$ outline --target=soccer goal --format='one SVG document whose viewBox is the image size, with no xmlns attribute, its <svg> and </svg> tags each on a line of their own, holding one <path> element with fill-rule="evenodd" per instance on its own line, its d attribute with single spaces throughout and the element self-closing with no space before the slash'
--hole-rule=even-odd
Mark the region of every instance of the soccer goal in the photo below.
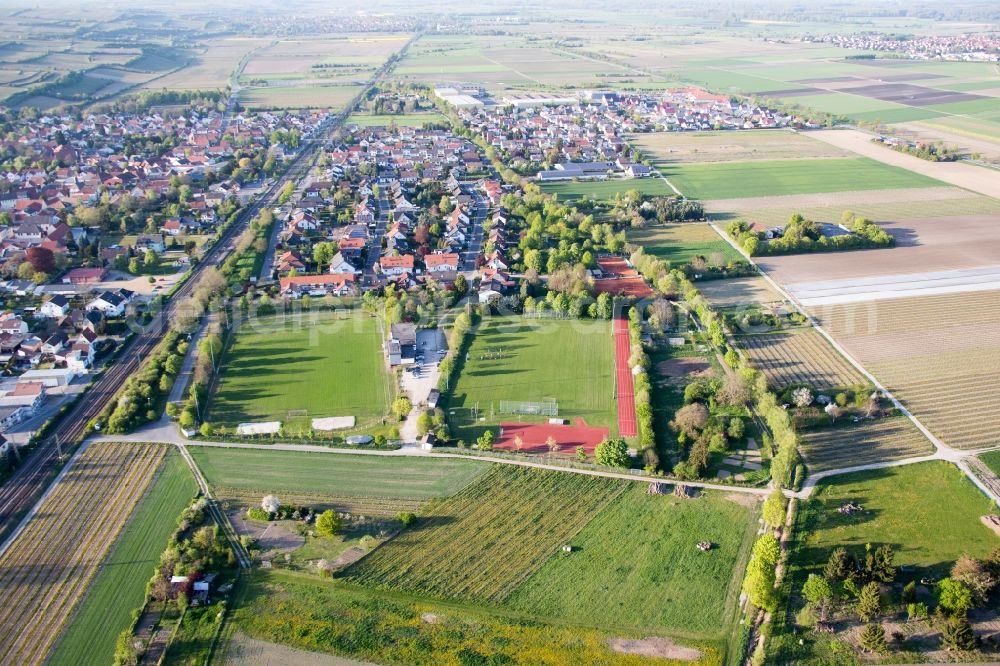
<svg viewBox="0 0 1000 666">
<path fill-rule="evenodd" d="M 299 417 L 303 417 L 308 416 L 308 409 L 295 409 L 287 411 L 287 418 Z"/>
<path fill-rule="evenodd" d="M 548 400 L 539 402 L 525 401 L 513 401 L 501 400 L 499 409 L 500 413 L 534 415 L 555 417 L 559 415 L 557 400 Z"/>
</svg>

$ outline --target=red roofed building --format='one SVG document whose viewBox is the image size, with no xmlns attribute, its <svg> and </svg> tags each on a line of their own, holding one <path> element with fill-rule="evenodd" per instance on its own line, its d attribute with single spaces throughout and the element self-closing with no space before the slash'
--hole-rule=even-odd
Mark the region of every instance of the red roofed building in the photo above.
<svg viewBox="0 0 1000 666">
<path fill-rule="evenodd" d="M 107 271 L 103 268 L 82 267 L 69 270 L 62 278 L 62 284 L 86 285 L 99 283 L 104 280 Z"/>
<path fill-rule="evenodd" d="M 320 296 L 330 294 L 341 296 L 349 295 L 355 292 L 356 287 L 354 274 L 328 274 L 288 277 L 280 277 L 280 289 L 283 296 L 294 298 L 304 295 Z"/>
<path fill-rule="evenodd" d="M 414 259 L 413 255 L 400 255 L 398 256 L 388 256 L 380 258 L 379 265 L 382 273 L 391 276 L 398 276 L 412 273 L 414 269 Z"/>
<path fill-rule="evenodd" d="M 424 264 L 428 272 L 452 272 L 458 270 L 459 262 L 459 255 L 456 253 L 435 253 L 424 256 Z"/>
</svg>

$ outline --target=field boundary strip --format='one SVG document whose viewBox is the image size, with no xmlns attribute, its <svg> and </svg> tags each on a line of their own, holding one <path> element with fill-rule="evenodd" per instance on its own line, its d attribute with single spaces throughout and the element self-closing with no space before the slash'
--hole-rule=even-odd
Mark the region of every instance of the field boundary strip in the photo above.
<svg viewBox="0 0 1000 666">
<path fill-rule="evenodd" d="M 637 433 L 637 428 L 633 376 L 629 366 L 630 350 L 630 340 L 627 320 L 620 318 L 615 318 L 613 332 L 616 355 L 616 394 L 618 405 L 618 436 L 623 437 L 635 437 Z"/>
</svg>

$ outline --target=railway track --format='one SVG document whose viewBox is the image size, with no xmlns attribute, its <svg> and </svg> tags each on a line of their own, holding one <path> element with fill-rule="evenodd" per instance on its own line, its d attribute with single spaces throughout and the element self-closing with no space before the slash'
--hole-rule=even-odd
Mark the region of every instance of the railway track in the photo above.
<svg viewBox="0 0 1000 666">
<path fill-rule="evenodd" d="M 119 357 L 91 386 L 79 401 L 61 418 L 51 434 L 32 451 L 0 489 L 0 539 L 9 533 L 38 497 L 58 469 L 64 446 L 73 446 L 85 438 L 88 423 L 99 415 L 122 388 L 130 376 L 137 372 L 169 327 L 170 317 L 179 303 L 192 294 L 200 278 L 208 268 L 220 266 L 231 253 L 230 244 L 265 207 L 273 207 L 287 181 L 296 183 L 306 175 L 324 145 L 344 123 L 360 102 L 423 33 L 419 32 L 376 71 L 357 95 L 312 138 L 307 140 L 280 177 L 262 194 L 242 210 L 239 216 L 204 255 L 188 278 L 169 300 L 165 308 L 147 325 L 129 341 Z"/>
</svg>

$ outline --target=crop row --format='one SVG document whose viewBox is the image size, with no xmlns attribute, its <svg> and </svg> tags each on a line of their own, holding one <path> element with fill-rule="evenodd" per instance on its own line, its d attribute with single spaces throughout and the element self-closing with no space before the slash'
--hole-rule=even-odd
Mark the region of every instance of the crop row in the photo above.
<svg viewBox="0 0 1000 666">
<path fill-rule="evenodd" d="M 0 638 L 0 662 L 26 664 L 43 663 L 52 644 L 123 525 L 163 459 L 166 447 L 131 445 L 95 445 L 84 451 L 27 524 L 24 530 L 0 558 L 0 586 L 5 592 L 5 602 L 0 608 L 0 626 L 22 628 L 17 632 L 5 632 Z"/>
<path fill-rule="evenodd" d="M 803 433 L 800 449 L 811 471 L 816 472 L 830 469 L 888 461 L 933 453 L 933 447 L 927 438 L 906 418 L 898 417 L 874 422 L 868 421 L 817 431 Z"/>
<path fill-rule="evenodd" d="M 1000 324 L 1000 306 L 994 292 L 977 292 L 966 294 L 920 297 L 879 301 L 815 308 L 814 312 L 829 331 L 836 336 L 846 336 L 872 334 L 898 334 L 961 325 Z"/>
<path fill-rule="evenodd" d="M 535 571 L 609 502 L 627 487 L 627 482 L 604 478 L 529 469 L 511 466 L 498 466 L 471 486 L 435 508 L 432 514 L 421 518 L 415 526 L 376 550 L 347 571 L 347 575 L 360 584 L 425 593 L 442 597 L 502 601 L 522 582 Z"/>
<path fill-rule="evenodd" d="M 812 329 L 797 333 L 776 333 L 741 336 L 737 344 L 746 351 L 754 365 L 764 372 L 772 386 L 781 387 L 801 382 L 819 388 L 842 387 L 865 383 L 864 377 L 824 339 Z"/>
</svg>

